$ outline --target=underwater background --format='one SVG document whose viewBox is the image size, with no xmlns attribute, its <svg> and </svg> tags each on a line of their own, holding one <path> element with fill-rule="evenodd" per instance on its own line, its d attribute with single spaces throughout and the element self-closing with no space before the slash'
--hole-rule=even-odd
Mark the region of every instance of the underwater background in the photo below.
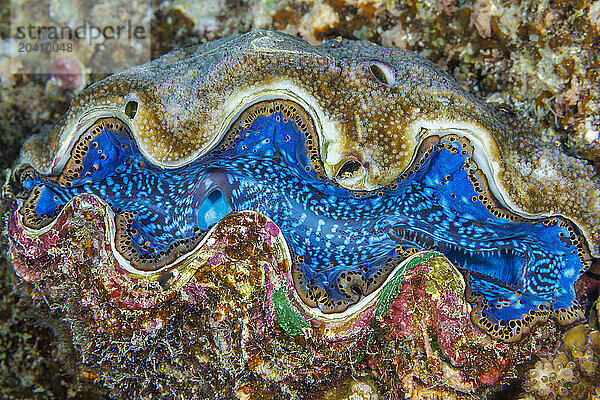
<svg viewBox="0 0 600 400">
<path fill-rule="evenodd" d="M 156 58 L 174 49 L 198 44 L 258 28 L 276 30 L 300 36 L 314 45 L 340 36 L 413 51 L 428 59 L 486 101 L 509 104 L 515 112 L 526 117 L 539 133 L 539 141 L 557 144 L 565 153 L 587 161 L 597 169 L 600 161 L 600 32 L 600 1 L 488 1 L 432 0 L 423 2 L 374 0 L 288 1 L 182 0 L 139 2 L 144 13 L 130 16 L 149 26 L 148 48 L 142 51 L 139 63 Z M 65 325 L 54 324 L 58 312 L 28 301 L 10 265 L 5 258 L 6 242 L 3 238 L 0 274 L 0 399 L 52 398 L 99 399 L 116 397 L 104 387 L 96 385 L 94 372 L 77 370 L 75 346 L 66 341 Z M 27 58 L 16 63 L 10 52 L 11 23 L 26 21 L 28 15 L 18 15 L 15 10 L 33 9 L 36 2 L 0 0 L 0 166 L 2 170 L 12 166 L 24 140 L 33 134 L 47 130 L 67 109 L 72 98 L 85 87 L 116 71 L 100 71 L 97 53 L 80 52 L 75 59 L 71 56 L 56 60 L 46 68 L 36 69 Z M 568 330 L 560 348 L 528 358 L 489 396 L 496 399 L 579 398 L 600 398 L 600 340 L 598 336 L 600 264 L 596 263 L 574 284 L 578 299 L 585 308 L 589 323 Z M 372 381 L 366 379 L 350 382 L 342 388 L 324 389 L 316 398 L 403 398 L 404 394 L 390 390 L 382 394 L 372 390 Z M 83 0 L 63 1 L 48 1 L 47 24 L 68 18 L 69 10 L 87 7 L 99 13 L 104 11 Z M 97 51 L 116 65 L 131 66 L 132 52 L 117 47 L 108 52 L 104 48 Z M 414 394 L 413 398 L 474 398 L 461 392 L 452 393 L 432 389 Z M 105 9 L 119 7 L 122 2 L 109 0 L 101 3 Z M 489 365 L 492 381 L 496 366 Z"/>
</svg>

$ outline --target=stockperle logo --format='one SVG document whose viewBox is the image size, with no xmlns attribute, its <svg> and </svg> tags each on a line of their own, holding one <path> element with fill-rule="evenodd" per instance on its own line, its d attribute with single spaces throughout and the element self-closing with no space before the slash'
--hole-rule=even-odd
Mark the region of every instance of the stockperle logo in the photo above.
<svg viewBox="0 0 600 400">
<path fill-rule="evenodd" d="M 152 15 L 151 0 L 114 1 L 93 3 L 86 0 L 58 1 L 47 0 L 35 1 L 22 1 L 12 0 L 11 5 L 10 46 L 10 54 L 13 73 L 45 73 L 53 75 L 71 75 L 95 73 L 109 74 L 150 60 L 150 22 Z"/>
</svg>

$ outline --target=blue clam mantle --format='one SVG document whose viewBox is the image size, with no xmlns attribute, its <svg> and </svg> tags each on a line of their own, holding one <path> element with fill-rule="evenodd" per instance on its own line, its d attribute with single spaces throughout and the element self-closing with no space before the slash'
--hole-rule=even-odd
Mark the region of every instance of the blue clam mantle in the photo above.
<svg viewBox="0 0 600 400">
<path fill-rule="evenodd" d="M 522 155 L 553 155 L 560 173 L 578 162 L 555 155 L 556 149 L 536 148 L 516 151 L 511 137 L 520 125 L 477 101 L 420 58 L 407 53 L 360 44 L 333 42 L 316 48 L 285 35 L 260 32 L 226 40 L 193 54 L 175 53 L 89 88 L 74 104 L 65 124 L 47 138 L 33 139 L 25 147 L 16 178 L 22 189 L 17 198 L 23 225 L 34 232 L 49 226 L 70 198 L 90 192 L 108 204 L 114 213 L 114 247 L 126 268 L 143 276 L 176 267 L 181 258 L 190 257 L 210 229 L 232 211 L 255 210 L 271 218 L 280 228 L 292 253 L 291 268 L 296 291 L 303 304 L 325 318 L 346 312 L 381 287 L 397 265 L 424 250 L 438 250 L 468 277 L 473 322 L 504 341 L 518 340 L 537 322 L 553 316 L 564 325 L 582 318 L 582 311 L 574 299 L 573 283 L 589 265 L 593 218 L 580 223 L 585 207 L 575 204 L 568 210 L 548 208 L 560 194 L 512 168 Z M 145 75 L 175 82 L 190 80 L 179 93 L 161 93 Z M 540 212 L 524 207 L 522 197 L 536 191 L 551 193 L 534 201 Z M 51 150 L 31 150 L 44 139 Z M 336 58 L 334 62 L 322 55 L 329 50 Z M 103 112 L 86 112 L 91 103 Z"/>
<path fill-rule="evenodd" d="M 531 311 L 558 310 L 565 314 L 578 315 L 572 287 L 583 266 L 574 233 L 570 224 L 558 218 L 527 220 L 501 209 L 489 194 L 484 177 L 473 160 L 473 150 L 467 140 L 455 135 L 430 138 L 423 146 L 413 166 L 393 183 L 374 192 L 357 192 L 346 189 L 320 175 L 306 147 L 307 140 L 314 140 L 306 126 L 303 131 L 296 123 L 299 108 L 292 103 L 274 100 L 254 105 L 251 112 L 242 115 L 223 142 L 203 157 L 183 167 L 168 169 L 155 167 L 142 156 L 124 127 L 117 120 L 101 119 L 78 144 L 74 154 L 82 154 L 65 184 L 58 178 L 25 172 L 23 186 L 34 194 L 28 201 L 30 223 L 50 220 L 69 199 L 80 193 L 93 193 L 106 201 L 119 216 L 126 216 L 117 233 L 121 251 L 140 269 L 152 270 L 164 266 L 156 260 L 173 258 L 183 251 L 175 243 L 197 241 L 208 228 L 232 211 L 256 210 L 270 217 L 281 229 L 295 256 L 294 276 L 297 290 L 306 304 L 327 314 L 341 312 L 378 288 L 398 263 L 418 251 L 434 249 L 441 252 L 457 266 L 470 273 L 470 283 L 474 292 L 483 295 L 490 307 L 483 312 L 482 325 L 518 321 Z M 520 336 L 523 328 L 515 324 L 500 337 Z"/>
</svg>

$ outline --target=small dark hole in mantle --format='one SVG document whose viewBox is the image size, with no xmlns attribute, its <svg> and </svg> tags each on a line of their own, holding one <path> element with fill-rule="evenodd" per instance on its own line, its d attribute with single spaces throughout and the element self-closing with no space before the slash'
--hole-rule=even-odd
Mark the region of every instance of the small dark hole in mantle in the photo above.
<svg viewBox="0 0 600 400">
<path fill-rule="evenodd" d="M 131 100 L 126 103 L 124 112 L 130 119 L 134 118 L 137 112 L 138 104 L 136 101 Z"/>
<path fill-rule="evenodd" d="M 394 73 L 390 67 L 384 63 L 379 61 L 370 61 L 369 68 L 374 77 L 379 81 L 385 85 L 390 87 L 394 85 L 395 81 Z"/>
<path fill-rule="evenodd" d="M 355 285 L 352 285 L 351 288 L 351 290 L 354 294 L 359 295 L 363 295 L 363 291 L 362 290 L 359 286 Z"/>
<path fill-rule="evenodd" d="M 338 173 L 338 177 L 343 178 L 347 178 L 352 176 L 355 172 L 359 170 L 362 165 L 358 162 L 353 160 L 350 160 L 345 163 L 340 169 Z"/>
</svg>

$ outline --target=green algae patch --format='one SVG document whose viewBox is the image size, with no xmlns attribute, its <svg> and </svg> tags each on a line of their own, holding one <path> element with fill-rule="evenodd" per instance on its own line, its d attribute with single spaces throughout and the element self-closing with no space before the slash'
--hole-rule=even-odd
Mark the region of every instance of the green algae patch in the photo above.
<svg viewBox="0 0 600 400">
<path fill-rule="evenodd" d="M 442 254 L 435 252 L 430 252 L 428 253 L 422 254 L 415 256 L 409 261 L 400 266 L 394 274 L 393 278 L 387 283 L 381 291 L 379 299 L 376 306 L 375 315 L 376 318 L 382 318 L 388 311 L 392 303 L 397 296 L 407 271 L 415 267 L 424 262 L 427 262 L 435 257 L 438 257 Z"/>
<path fill-rule="evenodd" d="M 362 361 L 365 355 L 366 355 L 366 351 L 369 346 L 375 338 L 375 332 L 370 332 L 367 336 L 364 344 L 360 346 L 356 349 L 351 350 L 349 358 L 351 364 L 356 364 Z"/>
<path fill-rule="evenodd" d="M 428 263 L 429 270 L 428 273 L 428 278 L 426 286 L 426 292 L 430 294 L 434 297 L 439 297 L 440 293 L 447 289 L 457 292 L 461 292 L 464 291 L 463 279 L 461 274 L 448 261 L 448 260 L 442 257 L 437 257 L 431 259 Z"/>
<path fill-rule="evenodd" d="M 287 334 L 291 336 L 295 336 L 303 333 L 301 328 L 308 328 L 309 325 L 302 315 L 293 308 L 285 295 L 283 290 L 280 289 L 273 292 L 272 299 L 278 323 Z"/>
</svg>

